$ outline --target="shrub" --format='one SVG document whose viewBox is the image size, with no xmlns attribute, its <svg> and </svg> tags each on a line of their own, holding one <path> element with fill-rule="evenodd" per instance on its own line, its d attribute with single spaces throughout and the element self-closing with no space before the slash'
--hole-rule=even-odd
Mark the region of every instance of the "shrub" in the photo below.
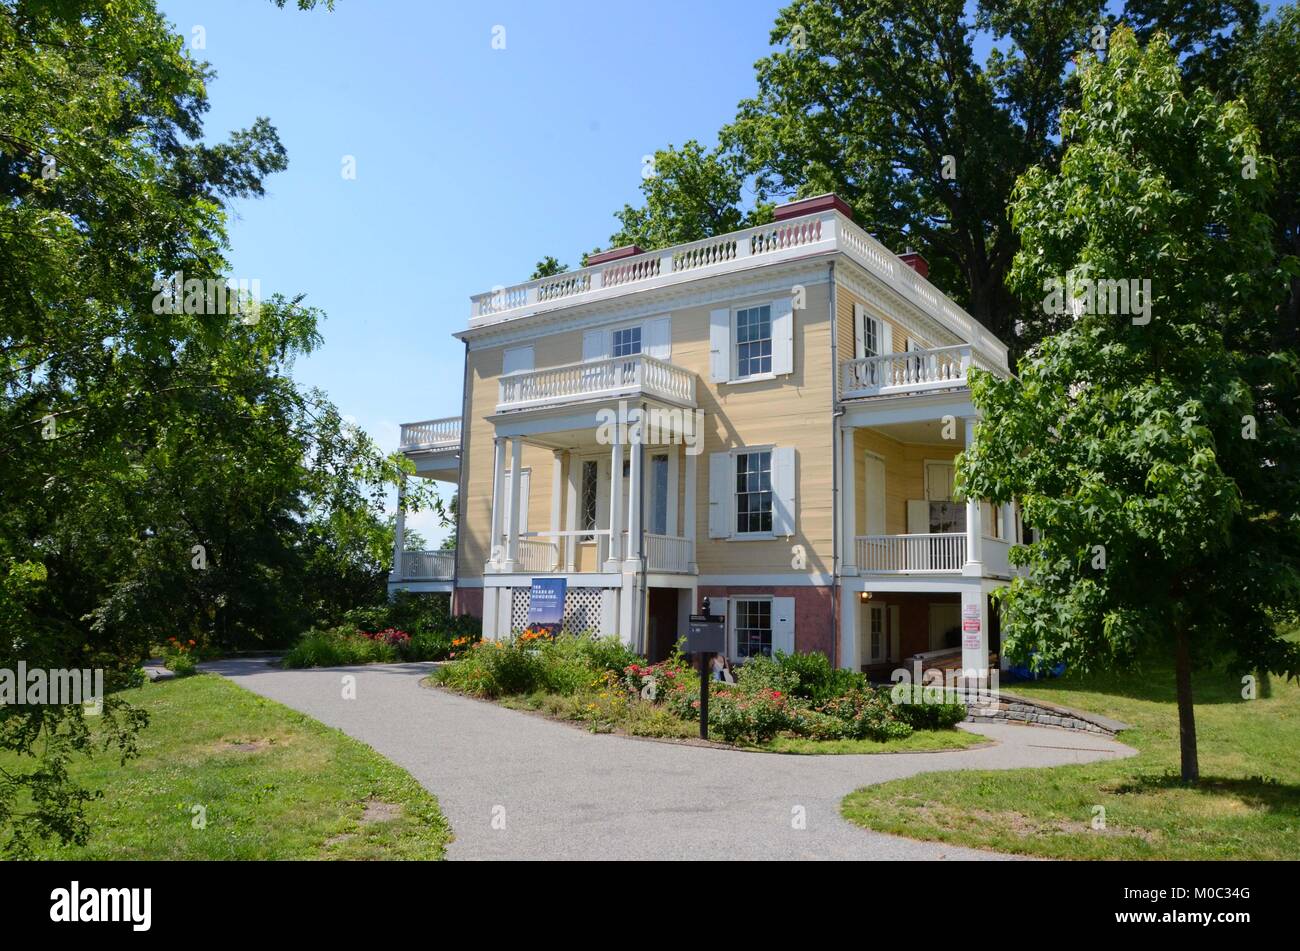
<svg viewBox="0 0 1300 951">
<path fill-rule="evenodd" d="M 965 703 L 928 697 L 925 688 L 916 686 L 910 689 L 895 687 L 891 692 L 892 713 L 898 719 L 908 724 L 914 729 L 950 729 L 967 718 L 968 712 Z"/>
<path fill-rule="evenodd" d="M 364 637 L 350 625 L 346 624 L 326 630 L 314 629 L 304 634 L 285 656 L 283 666 L 290 668 L 349 666 L 379 662 L 394 662 L 400 659 L 397 648 L 384 640 Z"/>
<path fill-rule="evenodd" d="M 785 695 L 793 695 L 799 683 L 799 677 L 795 671 L 787 669 L 779 660 L 759 655 L 748 659 L 737 671 L 737 685 L 742 693 L 753 694 L 765 690 L 773 690 Z"/>
<path fill-rule="evenodd" d="M 748 741 L 754 743 L 766 743 L 791 724 L 787 698 L 779 691 L 764 688 L 752 693 L 734 690 L 710 691 L 708 728 L 726 742 Z"/>
<path fill-rule="evenodd" d="M 866 678 L 858 672 L 834 667 L 826 654 L 819 651 L 790 654 L 780 653 L 776 654 L 776 662 L 783 670 L 795 677 L 795 682 L 790 688 L 793 695 L 816 703 L 820 703 L 853 690 L 864 688 L 867 684 Z"/>
<path fill-rule="evenodd" d="M 816 711 L 832 717 L 843 723 L 843 736 L 848 738 L 882 740 L 904 738 L 912 733 L 912 726 L 893 717 L 895 708 L 890 702 L 887 694 L 869 689 L 853 690 L 824 702 Z"/>
<path fill-rule="evenodd" d="M 170 637 L 164 647 L 164 666 L 173 672 L 179 677 L 189 676 L 195 673 L 197 669 L 197 659 L 196 642 L 192 640 L 182 642 L 175 637 Z"/>
</svg>

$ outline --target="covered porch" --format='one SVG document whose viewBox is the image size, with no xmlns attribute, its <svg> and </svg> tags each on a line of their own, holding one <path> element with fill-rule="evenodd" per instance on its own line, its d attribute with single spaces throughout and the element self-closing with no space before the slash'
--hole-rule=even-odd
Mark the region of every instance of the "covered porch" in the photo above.
<svg viewBox="0 0 1300 951">
<path fill-rule="evenodd" d="M 448 483 L 456 487 L 459 482 L 462 420 L 458 416 L 401 424 L 399 449 L 416 465 L 415 477 Z M 455 548 L 432 550 L 406 550 L 405 479 L 399 486 L 399 503 L 395 521 L 393 566 L 389 578 L 389 592 L 398 589 L 422 592 L 452 592 L 455 577 L 456 553 Z"/>
</svg>

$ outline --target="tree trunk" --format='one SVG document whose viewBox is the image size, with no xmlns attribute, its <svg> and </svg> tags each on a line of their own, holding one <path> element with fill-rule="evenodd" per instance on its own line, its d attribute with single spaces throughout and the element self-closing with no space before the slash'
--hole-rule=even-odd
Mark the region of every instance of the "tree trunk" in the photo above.
<svg viewBox="0 0 1300 951">
<path fill-rule="evenodd" d="M 1181 774 L 1184 784 L 1195 785 L 1199 780 L 1199 774 L 1191 676 L 1191 657 L 1188 633 L 1185 626 L 1178 624 L 1176 630 L 1176 688 L 1179 724 Z"/>
</svg>

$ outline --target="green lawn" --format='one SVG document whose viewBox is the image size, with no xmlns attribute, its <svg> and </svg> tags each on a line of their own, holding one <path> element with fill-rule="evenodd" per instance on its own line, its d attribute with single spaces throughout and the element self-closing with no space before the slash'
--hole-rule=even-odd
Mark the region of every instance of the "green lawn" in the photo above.
<svg viewBox="0 0 1300 951">
<path fill-rule="evenodd" d="M 809 755 L 861 754 L 922 752 L 961 749 L 990 742 L 985 737 L 955 729 L 939 730 L 919 730 L 902 739 L 883 741 L 864 739 L 814 740 L 802 737 L 778 736 L 768 743 L 753 748 L 777 753 Z"/>
<path fill-rule="evenodd" d="M 843 815 L 864 827 L 911 837 L 1045 857 L 1139 859 L 1300 859 L 1300 685 L 1262 679 L 1257 700 L 1243 700 L 1241 682 L 1224 674 L 1203 673 L 1194 682 L 1201 782 L 1199 788 L 1184 788 L 1179 781 L 1178 734 L 1172 670 L 1163 664 L 1136 674 L 1074 678 L 1008 687 L 1012 692 L 1105 714 L 1132 725 L 1118 738 L 1141 751 L 1137 757 L 1087 765 L 1037 769 L 926 774 L 859 790 L 844 799 Z M 1105 807 L 1105 829 L 1092 828 L 1096 806 Z"/>
<path fill-rule="evenodd" d="M 127 691 L 124 698 L 150 712 L 151 724 L 140 736 L 140 756 L 122 765 L 110 753 L 77 759 L 73 775 L 80 784 L 105 791 L 102 799 L 88 805 L 92 834 L 85 846 L 46 846 L 40 857 L 64 859 L 439 859 L 451 835 L 436 801 L 406 773 L 363 744 L 279 704 L 259 697 L 215 675 L 199 675 Z M 194 828 L 194 806 L 206 809 L 206 827 Z"/>
</svg>

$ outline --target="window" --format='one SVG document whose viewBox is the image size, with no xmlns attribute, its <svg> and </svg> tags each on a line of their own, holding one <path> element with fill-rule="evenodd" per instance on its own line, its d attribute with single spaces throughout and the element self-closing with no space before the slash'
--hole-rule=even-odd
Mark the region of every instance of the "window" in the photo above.
<svg viewBox="0 0 1300 951">
<path fill-rule="evenodd" d="M 641 325 L 613 330 L 611 344 L 613 357 L 620 357 L 638 354 L 642 352 L 642 330 Z"/>
<path fill-rule="evenodd" d="M 767 599 L 744 600 L 737 598 L 734 602 L 736 652 L 737 658 L 744 659 L 759 656 L 771 657 L 772 653 L 772 625 L 771 616 L 772 602 Z"/>
<path fill-rule="evenodd" d="M 770 533 L 772 529 L 772 511 L 771 450 L 740 453 L 736 457 L 736 534 Z"/>
<path fill-rule="evenodd" d="M 598 468 L 598 462 L 590 459 L 582 462 L 580 528 L 584 531 L 594 531 L 597 526 Z M 587 536 L 589 540 L 595 536 Z"/>
<path fill-rule="evenodd" d="M 652 503 L 649 530 L 652 534 L 668 535 L 667 514 L 668 492 L 668 455 L 658 454 L 652 457 L 651 464 Z"/>
<path fill-rule="evenodd" d="M 872 357 L 880 354 L 880 343 L 879 322 L 872 317 L 864 316 L 863 321 L 863 357 Z"/>
<path fill-rule="evenodd" d="M 764 305 L 736 311 L 736 376 L 741 378 L 772 372 L 772 348 L 771 305 Z"/>
</svg>

